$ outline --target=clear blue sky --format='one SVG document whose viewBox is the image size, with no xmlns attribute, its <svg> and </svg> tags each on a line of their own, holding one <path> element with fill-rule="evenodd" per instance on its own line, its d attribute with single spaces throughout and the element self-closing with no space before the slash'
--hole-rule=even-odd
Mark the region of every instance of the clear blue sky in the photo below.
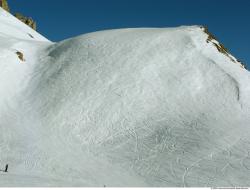
<svg viewBox="0 0 250 190">
<path fill-rule="evenodd" d="M 67 38 L 86 33 L 105 29 L 109 29 L 133 27 L 171 27 L 183 25 L 206 25 L 209 29 L 237 58 L 245 63 L 249 70 L 250 66 L 250 0 L 21 0 L 8 0 L 11 8 L 12 12 L 20 12 L 33 18 L 38 24 L 38 31 L 52 41 L 59 41 Z"/>
</svg>

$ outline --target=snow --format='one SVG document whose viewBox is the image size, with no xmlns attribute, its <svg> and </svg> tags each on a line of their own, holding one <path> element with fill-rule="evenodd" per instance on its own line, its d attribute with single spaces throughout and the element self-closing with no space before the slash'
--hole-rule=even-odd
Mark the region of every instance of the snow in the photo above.
<svg viewBox="0 0 250 190">
<path fill-rule="evenodd" d="M 5 11 L 0 7 L 0 37 L 8 37 L 12 39 L 18 38 L 17 39 L 42 41 L 48 41 L 47 39 L 32 29 L 28 26 L 21 22 L 16 18 L 14 17 L 9 13 Z"/>
<path fill-rule="evenodd" d="M 250 76 L 249 72 L 220 52 L 210 43 L 206 42 L 208 36 L 200 26 L 187 26 L 163 29 L 151 28 L 114 30 L 91 33 L 57 43 L 51 42 L 26 26 L 1 9 L 0 11 L 0 167 L 4 168 L 5 164 L 9 164 L 9 173 L 0 172 L 0 186 L 62 186 L 129 187 L 133 186 L 180 187 L 250 186 L 249 124 L 250 120 Z M 17 50 L 23 53 L 25 61 L 21 61 L 16 54 Z M 31 34 L 34 38 L 26 34 Z"/>
</svg>

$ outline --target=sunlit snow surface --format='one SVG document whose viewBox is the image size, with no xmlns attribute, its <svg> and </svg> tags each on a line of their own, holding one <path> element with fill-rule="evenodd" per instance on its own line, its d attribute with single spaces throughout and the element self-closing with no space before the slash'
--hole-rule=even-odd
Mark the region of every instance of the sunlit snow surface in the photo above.
<svg viewBox="0 0 250 190">
<path fill-rule="evenodd" d="M 9 173 L 0 172 L 0 186 L 94 186 L 98 187 L 123 186 L 189 187 L 250 186 L 250 74 L 237 63 L 232 62 L 230 58 L 221 53 L 210 43 L 206 42 L 208 36 L 200 26 L 160 29 L 129 29 L 98 32 L 85 35 L 57 43 L 52 43 L 17 20 L 0 8 L 0 168 L 4 169 L 5 165 L 9 163 Z M 17 50 L 23 53 L 25 61 L 21 61 L 16 54 Z"/>
</svg>

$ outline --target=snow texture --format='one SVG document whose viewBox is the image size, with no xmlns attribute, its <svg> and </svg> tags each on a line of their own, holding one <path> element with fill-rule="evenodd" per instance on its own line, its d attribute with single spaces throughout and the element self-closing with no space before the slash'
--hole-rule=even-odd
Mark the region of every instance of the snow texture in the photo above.
<svg viewBox="0 0 250 190">
<path fill-rule="evenodd" d="M 213 44 L 207 42 L 208 36 L 200 26 L 183 27 L 162 29 L 150 28 L 115 30 L 91 33 L 57 43 L 51 42 L 22 23 L 0 8 L 0 168 L 4 169 L 5 165 L 10 164 L 8 173 L 0 172 L 0 186 L 52 186 L 139 187 L 215 187 L 250 186 L 250 73 L 241 67 L 240 63 L 234 63 L 230 58 L 219 52 Z M 24 61 L 19 58 L 17 52 L 23 55 Z"/>
</svg>

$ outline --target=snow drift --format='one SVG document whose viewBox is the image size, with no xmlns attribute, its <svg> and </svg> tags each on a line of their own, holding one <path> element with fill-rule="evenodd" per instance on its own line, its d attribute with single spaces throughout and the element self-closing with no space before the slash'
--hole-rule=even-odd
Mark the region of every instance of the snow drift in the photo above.
<svg viewBox="0 0 250 190">
<path fill-rule="evenodd" d="M 0 167 L 4 168 L 5 164 L 9 164 L 9 173 L 0 173 L 0 186 L 162 186 L 195 187 L 234 186 L 250 186 L 250 142 L 249 138 L 250 126 L 250 75 L 232 55 L 220 53 L 214 44 L 219 44 L 215 39 L 208 41 L 209 37 L 204 28 L 199 26 L 159 29 L 128 29 L 97 32 L 56 43 L 52 43 L 4 11 L 0 8 Z M 23 55 L 24 60 L 19 59 L 17 51 Z"/>
</svg>

